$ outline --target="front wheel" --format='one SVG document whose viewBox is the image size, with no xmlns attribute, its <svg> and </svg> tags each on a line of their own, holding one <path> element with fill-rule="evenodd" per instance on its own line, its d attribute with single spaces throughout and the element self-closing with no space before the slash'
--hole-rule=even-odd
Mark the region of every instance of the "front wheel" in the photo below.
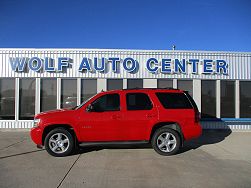
<svg viewBox="0 0 251 188">
<path fill-rule="evenodd" d="M 162 155 L 166 155 L 165 156 L 176 154 L 179 149 L 181 144 L 181 142 L 180 138 L 177 132 L 171 129 L 167 128 L 161 128 L 157 130 L 156 130 L 151 140 L 152 146 L 156 152 Z"/>
<path fill-rule="evenodd" d="M 74 149 L 74 140 L 72 135 L 70 132 L 63 128 L 56 128 L 49 132 L 45 138 L 45 148 L 49 154 L 53 156 L 60 157 L 66 156 L 72 153 Z"/>
</svg>

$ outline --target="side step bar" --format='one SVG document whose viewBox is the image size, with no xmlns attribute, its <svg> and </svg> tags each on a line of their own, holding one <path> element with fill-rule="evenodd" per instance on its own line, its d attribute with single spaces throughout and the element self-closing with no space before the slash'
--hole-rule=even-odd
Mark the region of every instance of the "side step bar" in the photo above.
<svg viewBox="0 0 251 188">
<path fill-rule="evenodd" d="M 114 145 L 130 145 L 137 144 L 135 145 L 140 144 L 147 144 L 150 142 L 148 141 L 113 141 L 111 142 L 83 142 L 78 144 L 81 146 L 99 146 Z"/>
</svg>

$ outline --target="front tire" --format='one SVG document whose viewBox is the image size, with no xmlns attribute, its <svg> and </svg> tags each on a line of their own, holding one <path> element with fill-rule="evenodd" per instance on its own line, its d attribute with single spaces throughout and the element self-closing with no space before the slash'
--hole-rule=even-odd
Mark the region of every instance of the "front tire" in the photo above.
<svg viewBox="0 0 251 188">
<path fill-rule="evenodd" d="M 179 149 L 181 145 L 181 140 L 179 134 L 175 131 L 171 129 L 167 128 L 161 128 L 157 130 L 156 130 L 153 136 L 151 141 L 153 149 L 158 153 L 165 156 L 174 155 Z"/>
<path fill-rule="evenodd" d="M 71 133 L 67 130 L 63 128 L 56 128 L 49 132 L 45 138 L 45 148 L 48 153 L 53 156 L 57 157 L 61 157 L 69 155 L 74 151 L 74 145 L 75 147 L 74 140 L 74 139 Z"/>
</svg>

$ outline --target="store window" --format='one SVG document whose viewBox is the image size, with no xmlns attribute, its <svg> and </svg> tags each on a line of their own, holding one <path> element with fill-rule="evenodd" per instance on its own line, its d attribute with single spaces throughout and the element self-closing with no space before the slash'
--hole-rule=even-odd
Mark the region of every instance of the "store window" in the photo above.
<svg viewBox="0 0 251 188">
<path fill-rule="evenodd" d="M 82 79 L 81 82 L 81 103 L 85 101 L 96 94 L 97 92 L 97 80 L 95 79 Z"/>
<path fill-rule="evenodd" d="M 221 81 L 221 118 L 235 118 L 235 81 Z"/>
<path fill-rule="evenodd" d="M 31 120 L 34 118 L 35 112 L 35 92 L 36 80 L 32 78 L 33 79 L 20 79 L 19 86 L 19 97 L 20 95 L 19 102 L 19 119 L 22 120 Z"/>
<path fill-rule="evenodd" d="M 192 98 L 193 96 L 193 81 L 191 80 L 178 80 L 178 89 L 179 89 L 183 90 L 188 91 Z"/>
<path fill-rule="evenodd" d="M 3 78 L 4 79 L 0 79 L 0 119 L 3 120 L 14 120 L 15 118 L 15 79 Z"/>
<path fill-rule="evenodd" d="M 123 89 L 123 79 L 107 79 L 107 90 L 109 91 L 110 90 Z"/>
<path fill-rule="evenodd" d="M 240 117 L 243 118 L 251 118 L 251 81 L 240 81 Z"/>
<path fill-rule="evenodd" d="M 41 108 L 41 112 L 52 110 L 57 108 L 57 80 L 55 79 L 41 79 L 41 102 L 40 106 Z"/>
<path fill-rule="evenodd" d="M 158 82 L 157 85 L 158 88 L 173 88 L 173 80 L 171 79 L 158 79 L 157 82 Z"/>
<path fill-rule="evenodd" d="M 143 88 L 143 79 L 127 79 L 127 87 L 128 89 L 139 88 Z"/>
<path fill-rule="evenodd" d="M 212 80 L 202 80 L 201 83 L 201 117 L 204 118 L 216 118 L 216 81 Z"/>
<path fill-rule="evenodd" d="M 77 80 L 75 79 L 62 79 L 61 86 L 61 108 L 68 108 L 73 107 L 77 105 Z"/>
</svg>

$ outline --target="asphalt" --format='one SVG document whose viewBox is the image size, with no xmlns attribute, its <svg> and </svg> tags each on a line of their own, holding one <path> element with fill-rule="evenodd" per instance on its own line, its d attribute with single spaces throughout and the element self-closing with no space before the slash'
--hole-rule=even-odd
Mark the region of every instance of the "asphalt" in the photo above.
<svg viewBox="0 0 251 188">
<path fill-rule="evenodd" d="M 185 146 L 177 155 L 166 157 L 159 155 L 148 145 L 128 146 L 92 147 L 87 147 L 83 148 L 77 153 L 71 156 L 60 158 L 56 158 L 51 156 L 44 150 L 37 149 L 30 139 L 28 132 L 20 132 L 0 130 L 0 188 L 27 188 L 31 187 L 62 188 L 74 187 L 94 188 L 98 187 L 107 188 L 122 188 L 131 187 L 140 188 L 189 187 L 251 187 L 251 132 L 231 132 L 230 130 L 222 131 L 206 130 L 199 139 L 186 143 Z"/>
</svg>

